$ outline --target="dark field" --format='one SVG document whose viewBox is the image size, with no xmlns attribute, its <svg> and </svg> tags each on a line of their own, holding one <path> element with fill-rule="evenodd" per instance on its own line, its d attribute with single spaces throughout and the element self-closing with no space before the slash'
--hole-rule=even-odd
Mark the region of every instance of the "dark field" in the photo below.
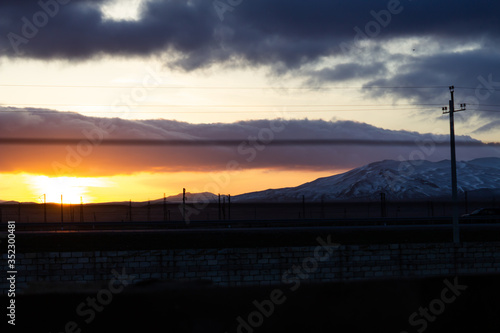
<svg viewBox="0 0 500 333">
<path fill-rule="evenodd" d="M 151 280 L 126 287 L 122 293 L 117 294 L 88 322 L 89 316 L 76 312 L 79 305 L 96 296 L 102 290 L 102 286 L 67 285 L 67 290 L 59 286 L 41 285 L 37 292 L 17 296 L 16 329 L 21 332 L 157 332 L 235 332 L 239 333 L 280 332 L 494 332 L 500 331 L 500 276 L 492 274 L 481 276 L 458 276 L 459 284 L 467 287 L 454 300 L 426 319 L 420 315 L 410 323 L 409 317 L 435 303 L 442 297 L 446 279 L 453 281 L 455 277 L 400 279 L 341 282 L 321 284 L 306 280 L 295 292 L 285 285 L 269 287 L 214 287 L 209 281 L 187 282 Z M 192 248 L 208 246 L 207 242 L 227 243 L 232 246 L 261 246 L 294 245 L 298 239 L 309 238 L 312 245 L 318 235 L 333 233 L 332 239 L 343 244 L 397 242 L 451 242 L 451 231 L 427 226 L 423 232 L 417 229 L 403 230 L 337 230 L 310 228 L 310 235 L 303 230 L 275 231 L 252 236 L 252 230 L 236 228 L 238 221 L 269 222 L 319 223 L 337 220 L 347 224 L 362 218 L 368 221 L 400 221 L 407 217 L 419 218 L 427 223 L 450 223 L 451 207 L 451 202 L 387 202 L 385 208 L 380 202 L 266 203 L 219 205 L 214 203 L 202 208 L 190 203 L 184 207 L 193 224 L 186 224 L 182 217 L 183 204 L 134 204 L 112 205 L 96 204 L 64 206 L 62 224 L 81 221 L 90 225 L 107 222 L 127 223 L 132 222 L 158 222 L 192 228 L 189 232 L 169 231 L 149 236 L 146 231 L 79 233 L 18 233 L 17 245 L 21 252 L 37 251 L 42 248 L 46 251 L 85 251 L 111 249 L 161 248 L 161 244 Z M 19 228 L 28 223 L 44 223 L 44 206 L 40 204 L 1 204 L 1 222 L 15 220 Z M 462 231 L 463 241 L 496 241 L 500 232 L 491 224 L 486 232 L 464 227 Z M 61 223 L 61 206 L 48 203 L 46 216 L 48 224 Z M 202 233 L 196 230 L 203 222 L 224 221 L 224 230 L 206 230 Z M 481 207 L 491 207 L 495 202 L 471 202 L 460 206 L 460 214 Z M 280 293 L 282 302 L 269 307 L 269 299 L 277 289 Z M 256 303 L 268 306 L 259 313 Z M 2 304 L 6 304 L 8 298 L 1 296 Z"/>
<path fill-rule="evenodd" d="M 377 218 L 382 217 L 396 218 L 403 217 L 443 217 L 452 215 L 452 203 L 445 201 L 421 201 L 417 202 L 387 202 L 385 206 L 378 202 L 344 202 L 304 203 L 300 202 L 290 203 L 226 203 L 219 206 L 218 203 L 202 204 L 186 203 L 185 208 L 186 215 L 190 221 L 245 220 L 311 219 Z M 152 204 L 142 203 L 122 204 L 99 204 L 63 205 L 62 222 L 144 222 L 183 221 L 183 203 Z M 19 223 L 42 222 L 61 222 L 61 206 L 57 204 L 47 204 L 45 216 L 43 204 L 0 204 L 0 221 L 5 222 L 13 220 Z M 493 199 L 489 201 L 460 203 L 459 211 L 461 215 L 482 207 L 498 207 L 498 203 Z"/>
</svg>

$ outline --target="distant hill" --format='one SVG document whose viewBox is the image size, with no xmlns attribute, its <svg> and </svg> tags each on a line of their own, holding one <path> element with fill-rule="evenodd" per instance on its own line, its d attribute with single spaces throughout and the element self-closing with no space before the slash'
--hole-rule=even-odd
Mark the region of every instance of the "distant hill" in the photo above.
<svg viewBox="0 0 500 333">
<path fill-rule="evenodd" d="M 204 202 L 208 200 L 210 202 L 216 202 L 218 199 L 218 195 L 209 192 L 197 193 L 186 192 L 186 200 L 191 203 L 194 202 Z M 170 196 L 166 198 L 167 202 L 176 203 L 182 203 L 183 197 L 183 193 L 179 193 L 179 194 L 172 196 Z M 156 199 L 158 200 L 151 201 L 151 203 L 163 203 L 163 199 Z"/>
<path fill-rule="evenodd" d="M 386 193 L 386 200 L 414 200 L 449 199 L 451 195 L 451 169 L 449 160 L 434 162 L 423 160 L 417 161 L 403 162 L 392 160 L 384 160 L 366 165 L 341 174 L 317 179 L 296 187 L 273 189 L 243 194 L 231 197 L 231 202 L 300 202 L 303 196 L 309 202 L 344 200 L 351 201 L 380 200 L 380 193 Z M 459 194 L 468 191 L 470 199 L 500 200 L 500 158 L 491 157 L 457 162 L 457 173 Z M 218 196 L 212 193 L 188 193 L 186 195 L 188 203 L 199 202 L 217 202 Z M 182 193 L 165 198 L 168 203 L 182 203 Z M 164 198 L 150 200 L 150 204 L 162 204 Z M 145 205 L 148 201 L 132 202 L 133 207 Z M 117 204 L 121 206 L 129 202 L 108 202 L 101 205 Z M 12 204 L 17 202 L 0 200 L 0 204 Z"/>
<path fill-rule="evenodd" d="M 206 192 L 200 193 L 196 193 L 186 192 L 186 202 L 192 203 L 197 202 L 217 202 L 218 196 L 212 193 Z M 171 196 L 165 197 L 168 204 L 174 203 L 182 203 L 183 197 L 183 193 L 179 193 L 179 194 Z M 133 206 L 142 206 L 149 203 L 152 204 L 162 204 L 164 200 L 163 198 L 159 199 L 156 199 L 148 201 L 144 201 L 140 202 L 134 201 L 132 203 Z M 128 205 L 130 201 L 124 201 L 120 202 L 116 202 L 96 203 L 93 205 Z"/>
<path fill-rule="evenodd" d="M 302 200 L 303 195 L 308 202 L 326 200 L 380 200 L 380 193 L 385 193 L 388 200 L 423 200 L 433 198 L 449 198 L 451 194 L 451 169 L 449 160 L 433 162 L 423 160 L 407 162 L 385 160 L 366 165 L 341 174 L 318 179 L 293 188 L 271 189 L 239 195 L 233 198 L 233 202 L 296 202 Z M 500 158 L 493 157 L 457 162 L 458 188 L 460 192 L 469 191 L 473 198 L 497 196 L 500 200 Z"/>
</svg>

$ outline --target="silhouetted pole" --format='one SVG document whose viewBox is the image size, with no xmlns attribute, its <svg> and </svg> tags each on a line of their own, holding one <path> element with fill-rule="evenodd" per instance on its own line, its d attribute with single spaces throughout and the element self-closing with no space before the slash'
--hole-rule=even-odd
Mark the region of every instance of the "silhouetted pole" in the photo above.
<svg viewBox="0 0 500 333">
<path fill-rule="evenodd" d="M 386 217 L 386 197 L 385 193 L 380 193 L 381 201 L 381 217 Z"/>
<path fill-rule="evenodd" d="M 80 212 L 80 222 L 83 222 L 84 221 L 83 208 L 83 199 L 81 196 Z"/>
<path fill-rule="evenodd" d="M 42 195 L 44 196 L 44 223 L 48 222 L 47 221 L 47 217 L 46 202 L 46 194 Z"/>
<path fill-rule="evenodd" d="M 21 222 L 21 202 L 19 202 L 18 205 L 18 222 Z"/>
<path fill-rule="evenodd" d="M 163 217 L 165 223 L 167 220 L 167 216 L 166 201 L 166 196 L 164 192 L 163 205 L 163 214 L 164 216 Z"/>
<path fill-rule="evenodd" d="M 225 196 L 223 197 L 222 210 L 223 220 L 224 220 L 226 219 L 225 214 Z"/>
<path fill-rule="evenodd" d="M 150 202 L 148 199 L 147 214 L 147 221 L 150 222 L 150 216 L 151 218 L 150 214 L 151 206 L 150 207 Z"/>
<path fill-rule="evenodd" d="M 446 111 L 446 108 L 443 108 L 443 114 L 449 113 L 450 125 L 450 142 L 451 164 L 452 191 L 453 218 L 453 239 L 454 243 L 459 243 L 460 241 L 459 233 L 458 198 L 457 182 L 456 163 L 455 139 L 454 126 L 454 113 L 456 112 L 465 110 L 465 104 L 461 104 L 461 109 L 456 111 L 455 112 L 454 105 L 454 86 L 449 86 L 451 97 L 449 101 L 449 111 Z"/>
<path fill-rule="evenodd" d="M 429 216 L 433 217 L 434 215 L 434 206 L 432 201 L 427 201 L 428 215 Z"/>
<path fill-rule="evenodd" d="M 61 223 L 63 223 L 63 196 L 61 193 Z"/>
<path fill-rule="evenodd" d="M 324 202 L 324 195 L 322 195 L 321 198 L 321 208 L 320 206 L 321 214 L 321 218 L 324 219 L 325 217 Z"/>
<path fill-rule="evenodd" d="M 231 220 L 231 196 L 229 193 L 228 198 L 228 220 Z"/>
<path fill-rule="evenodd" d="M 306 196 L 302 195 L 302 214 L 303 212 L 302 216 L 303 214 L 302 218 L 305 219 L 305 197 Z"/>
<path fill-rule="evenodd" d="M 468 191 L 464 191 L 465 201 L 465 212 L 467 215 L 468 211 Z"/>
<path fill-rule="evenodd" d="M 221 198 L 219 193 L 218 195 L 218 219 L 220 222 L 221 218 Z"/>
<path fill-rule="evenodd" d="M 186 220 L 186 206 L 185 208 L 186 202 L 186 191 L 184 187 L 183 190 L 183 208 L 182 206 L 183 210 L 183 219 Z"/>
<path fill-rule="evenodd" d="M 451 98 L 449 102 L 450 112 L 449 111 L 450 119 L 450 137 L 451 159 L 452 185 L 453 217 L 453 239 L 455 243 L 459 243 L 458 211 L 457 202 L 458 204 L 457 185 L 456 162 L 455 140 L 454 127 L 454 89 L 450 88 Z"/>
<path fill-rule="evenodd" d="M 129 201 L 129 221 L 132 222 L 132 209 L 131 198 Z"/>
</svg>

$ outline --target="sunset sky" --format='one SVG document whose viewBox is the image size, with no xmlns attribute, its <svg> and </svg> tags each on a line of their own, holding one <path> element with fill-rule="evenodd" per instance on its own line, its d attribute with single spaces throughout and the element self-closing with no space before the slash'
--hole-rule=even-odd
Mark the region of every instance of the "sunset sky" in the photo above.
<svg viewBox="0 0 500 333">
<path fill-rule="evenodd" d="M 46 193 L 48 201 L 59 201 L 62 193 L 69 203 L 88 202 L 156 199 L 183 191 L 235 194 L 272 188 L 294 186 L 379 160 L 424 158 L 435 161 L 449 158 L 449 148 L 444 146 L 429 150 L 429 143 L 446 141 L 450 122 L 440 107 L 448 105 L 450 84 L 455 86 L 455 104 L 467 103 L 467 111 L 455 114 L 458 140 L 500 142 L 500 3 L 491 0 L 467 1 L 377 1 L 301 1 L 279 0 L 161 1 L 51 0 L 33 1 L 3 0 L 0 4 L 0 138 L 74 138 L 82 141 L 61 145 L 0 145 L 0 200 L 40 202 Z M 330 139 L 405 140 L 416 143 L 410 146 L 270 146 L 273 139 Z M 150 147 L 144 146 L 108 146 L 101 142 L 111 139 L 235 140 L 235 146 Z M 457 148 L 458 160 L 500 155 L 498 147 Z"/>
</svg>

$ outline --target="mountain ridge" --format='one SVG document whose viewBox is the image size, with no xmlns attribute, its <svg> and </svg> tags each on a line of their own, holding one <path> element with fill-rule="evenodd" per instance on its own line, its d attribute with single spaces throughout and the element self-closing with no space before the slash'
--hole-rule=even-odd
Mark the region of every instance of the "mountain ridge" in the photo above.
<svg viewBox="0 0 500 333">
<path fill-rule="evenodd" d="M 385 193 L 388 200 L 407 200 L 441 198 L 451 195 L 451 169 L 449 160 L 443 160 L 436 162 L 425 160 L 404 161 L 384 160 L 371 163 L 351 170 L 341 174 L 320 178 L 298 186 L 278 189 L 270 189 L 242 194 L 234 197 L 234 202 L 255 201 L 297 201 L 302 200 L 302 195 L 308 201 L 335 200 L 378 200 L 381 193 Z M 469 191 L 500 190 L 500 158 L 488 157 L 465 161 L 457 162 L 458 188 L 460 192 Z"/>
<path fill-rule="evenodd" d="M 380 194 L 385 193 L 387 200 L 419 200 L 442 199 L 449 200 L 451 196 L 451 168 L 449 159 L 435 162 L 424 160 L 403 161 L 389 160 L 383 160 L 370 163 L 337 175 L 318 178 L 297 186 L 257 191 L 231 196 L 231 202 L 300 202 L 303 196 L 309 202 L 319 202 L 323 200 L 334 201 L 365 201 L 380 200 Z M 465 161 L 457 161 L 458 192 L 468 191 L 475 198 L 491 198 L 500 197 L 500 157 L 486 157 Z M 202 202 L 217 203 L 218 198 L 217 194 L 207 192 L 199 193 L 186 192 L 187 203 Z M 164 198 L 145 201 L 133 201 L 132 206 L 163 203 Z M 166 198 L 167 203 L 182 203 L 183 194 L 179 193 Z M 121 205 L 129 204 L 129 201 L 93 203 L 99 205 L 111 204 Z M 19 202 L 0 200 L 0 204 L 15 204 Z"/>
</svg>

